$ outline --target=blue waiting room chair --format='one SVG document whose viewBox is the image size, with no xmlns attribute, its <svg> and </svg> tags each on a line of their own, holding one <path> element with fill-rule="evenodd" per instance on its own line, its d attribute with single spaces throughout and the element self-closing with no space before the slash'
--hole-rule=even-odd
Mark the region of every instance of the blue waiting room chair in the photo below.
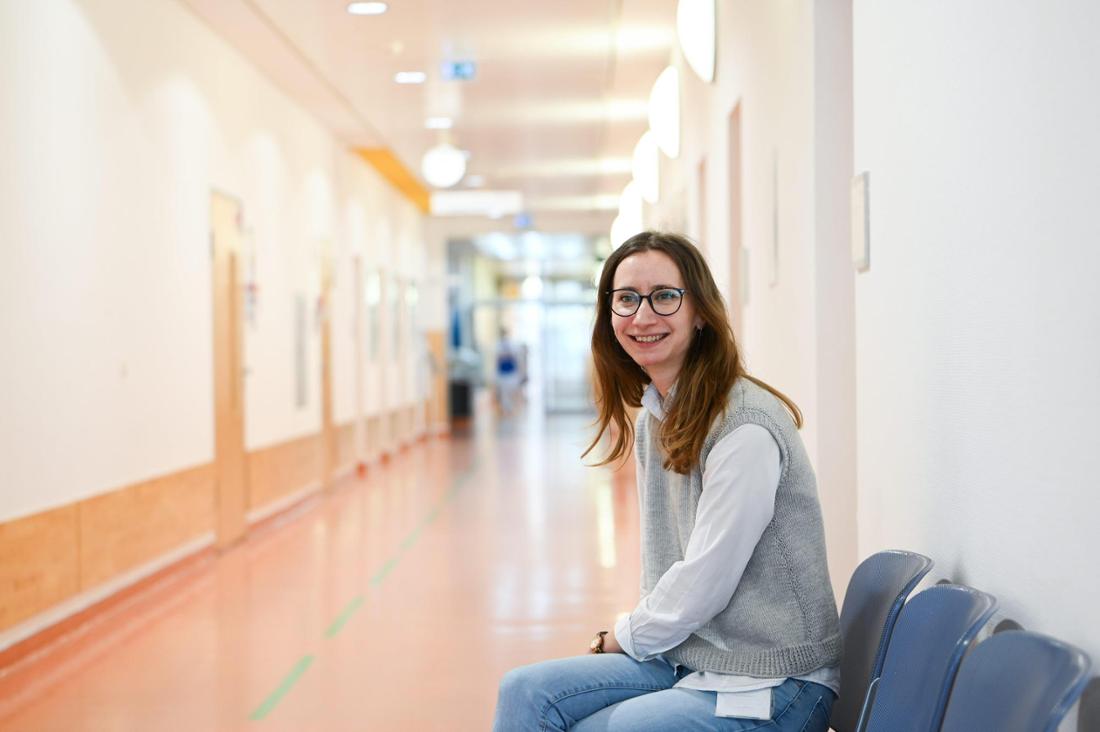
<svg viewBox="0 0 1100 732">
<path fill-rule="evenodd" d="M 841 690 L 831 714 L 830 725 L 837 732 L 855 732 L 865 696 L 872 679 L 880 676 L 885 655 L 895 623 L 906 599 L 918 583 L 931 569 L 933 562 L 928 557 L 912 552 L 892 550 L 874 554 L 863 561 L 855 570 L 846 590 L 840 615 L 840 624 L 844 647 L 841 665 Z"/>
<path fill-rule="evenodd" d="M 1054 732 L 1065 715 L 1081 695 L 1086 685 L 1090 663 L 1087 655 L 1078 649 L 1054 638 L 1029 631 L 1020 630 L 997 633 L 975 646 L 961 664 L 943 721 L 942 732 L 975 732 L 979 730 L 1002 732 Z"/>
<path fill-rule="evenodd" d="M 952 685 L 963 657 L 979 632 L 991 618 L 997 603 L 991 595 L 968 587 L 949 584 L 938 584 L 915 595 L 902 609 L 890 639 L 880 677 L 873 680 L 868 693 L 867 709 L 859 725 L 867 732 L 938 732 Z"/>
</svg>

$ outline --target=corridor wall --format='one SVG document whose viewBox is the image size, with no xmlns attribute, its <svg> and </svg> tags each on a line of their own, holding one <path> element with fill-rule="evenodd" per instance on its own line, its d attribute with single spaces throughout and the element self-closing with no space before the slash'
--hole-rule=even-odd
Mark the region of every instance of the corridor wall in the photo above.
<svg viewBox="0 0 1100 732">
<path fill-rule="evenodd" d="M 1086 0 L 1046 4 L 1026 2 L 913 3 L 856 1 L 854 8 L 855 95 L 855 171 L 870 171 L 871 268 L 856 278 L 859 464 L 859 546 L 862 556 L 888 546 L 901 546 L 935 556 L 939 572 L 996 594 L 1004 612 L 1028 627 L 1066 638 L 1100 660 L 1100 630 L 1094 621 L 1100 594 L 1095 567 L 1100 464 L 1096 422 L 1100 397 L 1095 365 L 1100 357 L 1100 287 L 1100 225 L 1094 209 L 1100 166 L 1100 97 L 1093 93 L 1100 54 L 1094 39 L 1100 7 Z"/>
<path fill-rule="evenodd" d="M 804 413 L 803 439 L 818 471 L 833 587 L 839 596 L 857 562 L 855 514 L 855 404 L 853 286 L 848 250 L 847 189 L 851 162 L 851 105 L 850 5 L 843 3 L 769 3 L 719 2 L 717 72 L 713 84 L 702 82 L 677 53 L 670 61 L 679 68 L 682 88 L 682 149 L 677 159 L 661 158 L 661 194 L 656 206 L 647 207 L 647 224 L 661 228 L 689 220 L 684 204 L 705 212 L 699 240 L 731 309 L 740 310 L 743 332 L 740 345 L 749 371 L 789 395 Z M 731 259 L 744 256 L 730 244 L 738 239 L 730 228 L 734 173 L 741 176 L 741 241 L 747 252 L 747 272 L 742 282 L 731 281 Z M 736 108 L 740 117 L 740 169 L 730 170 L 730 116 Z"/>
<path fill-rule="evenodd" d="M 1100 227 L 1091 209 L 1100 165 L 1100 100 L 1089 90 L 1100 56 L 1090 36 L 1100 22 L 1100 8 L 1083 0 L 1042 7 L 1030 2 L 948 4 L 858 1 L 850 3 L 719 3 L 717 80 L 706 85 L 674 54 L 682 78 L 682 150 L 678 159 L 661 158 L 661 200 L 647 211 L 647 224 L 661 226 L 689 220 L 686 204 L 706 217 L 694 225 L 725 293 L 736 293 L 731 271 L 729 115 L 737 107 L 741 112 L 742 240 L 749 251 L 743 344 L 749 369 L 793 396 L 808 417 L 804 437 L 818 470 L 833 580 L 839 598 L 857 558 L 897 546 L 934 556 L 941 574 L 998 595 L 1003 611 L 1029 627 L 1065 638 L 1100 659 L 1100 637 L 1091 618 L 1100 595 L 1090 563 L 1098 548 L 1092 527 L 1100 510 L 1095 420 L 1100 396 L 1092 365 L 1100 358 L 1099 299 Z M 849 180 L 859 170 L 870 174 L 870 270 L 856 274 L 848 245 Z"/>
<path fill-rule="evenodd" d="M 365 419 L 374 410 L 391 426 L 376 437 L 390 445 L 409 438 L 426 395 L 411 383 L 394 392 L 370 387 L 410 371 L 412 348 L 372 365 L 356 361 L 356 340 L 367 326 L 357 297 L 353 261 L 414 286 L 425 263 L 422 213 L 177 2 L 106 3 L 62 0 L 50 3 L 0 3 L 0 132 L 6 164 L 0 167 L 0 339 L 7 355 L 0 363 L 4 411 L 0 421 L 0 651 L 38 628 L 210 543 L 214 525 L 210 197 L 213 190 L 240 201 L 242 242 L 239 277 L 244 301 L 245 441 L 254 484 L 248 509 L 254 519 L 320 485 L 321 325 L 328 318 L 333 334 L 333 413 L 344 442 L 342 471 L 367 454 Z M 321 298 L 325 261 L 333 263 L 329 298 Z M 295 368 L 296 337 L 303 337 L 304 369 Z M 405 320 L 411 328 L 420 322 L 410 307 Z"/>
</svg>

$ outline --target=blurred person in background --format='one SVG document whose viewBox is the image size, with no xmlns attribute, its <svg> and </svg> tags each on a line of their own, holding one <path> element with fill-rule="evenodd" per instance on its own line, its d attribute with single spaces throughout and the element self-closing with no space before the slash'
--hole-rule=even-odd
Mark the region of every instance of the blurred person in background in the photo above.
<svg viewBox="0 0 1100 732">
<path fill-rule="evenodd" d="M 497 403 L 502 414 L 507 415 L 513 414 L 516 408 L 516 404 L 523 381 L 524 375 L 524 354 L 520 347 L 514 343 L 508 330 L 502 327 L 496 351 L 496 387 Z"/>
</svg>

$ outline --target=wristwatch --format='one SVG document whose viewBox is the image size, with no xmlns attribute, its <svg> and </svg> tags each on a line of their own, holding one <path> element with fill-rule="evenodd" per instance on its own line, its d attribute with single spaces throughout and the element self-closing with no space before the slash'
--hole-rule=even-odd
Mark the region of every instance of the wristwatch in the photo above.
<svg viewBox="0 0 1100 732">
<path fill-rule="evenodd" d="M 590 644 L 590 651 L 595 654 L 600 654 L 604 653 L 604 640 L 609 631 L 599 631 L 592 640 Z"/>
</svg>

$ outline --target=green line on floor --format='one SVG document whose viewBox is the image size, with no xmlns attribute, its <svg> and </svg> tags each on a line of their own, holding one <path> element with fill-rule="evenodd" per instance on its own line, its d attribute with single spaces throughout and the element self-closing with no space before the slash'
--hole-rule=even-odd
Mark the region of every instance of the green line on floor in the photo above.
<svg viewBox="0 0 1100 732">
<path fill-rule="evenodd" d="M 401 543 L 400 547 L 403 553 L 407 551 L 419 540 L 423 527 L 418 527 Z"/>
<path fill-rule="evenodd" d="M 403 554 L 410 550 L 420 538 L 424 528 L 436 520 L 441 514 L 446 504 L 453 500 L 466 481 L 476 470 L 476 463 L 469 468 L 465 474 L 459 477 L 440 503 L 433 507 L 418 526 L 402 541 L 397 555 L 389 559 L 369 581 L 370 585 L 377 586 L 396 568 Z M 313 662 L 314 655 L 305 655 L 294 667 L 277 688 L 250 716 L 250 720 L 257 721 L 263 720 L 292 688 Z M 361 595 L 354 598 L 328 628 L 325 634 L 327 638 L 335 637 L 365 602 L 365 597 Z"/>
<path fill-rule="evenodd" d="M 398 562 L 398 558 L 395 557 L 388 560 L 382 567 L 370 580 L 370 584 L 377 585 L 381 583 L 385 578 L 396 566 Z"/>
<path fill-rule="evenodd" d="M 364 597 L 361 595 L 353 599 L 340 615 L 329 627 L 326 632 L 326 637 L 331 638 L 338 634 L 346 623 L 364 602 Z"/>
<path fill-rule="evenodd" d="M 301 659 L 284 679 L 278 688 L 249 716 L 252 721 L 261 721 L 275 708 L 282 698 L 294 685 L 315 659 L 312 655 L 307 655 Z"/>
</svg>

